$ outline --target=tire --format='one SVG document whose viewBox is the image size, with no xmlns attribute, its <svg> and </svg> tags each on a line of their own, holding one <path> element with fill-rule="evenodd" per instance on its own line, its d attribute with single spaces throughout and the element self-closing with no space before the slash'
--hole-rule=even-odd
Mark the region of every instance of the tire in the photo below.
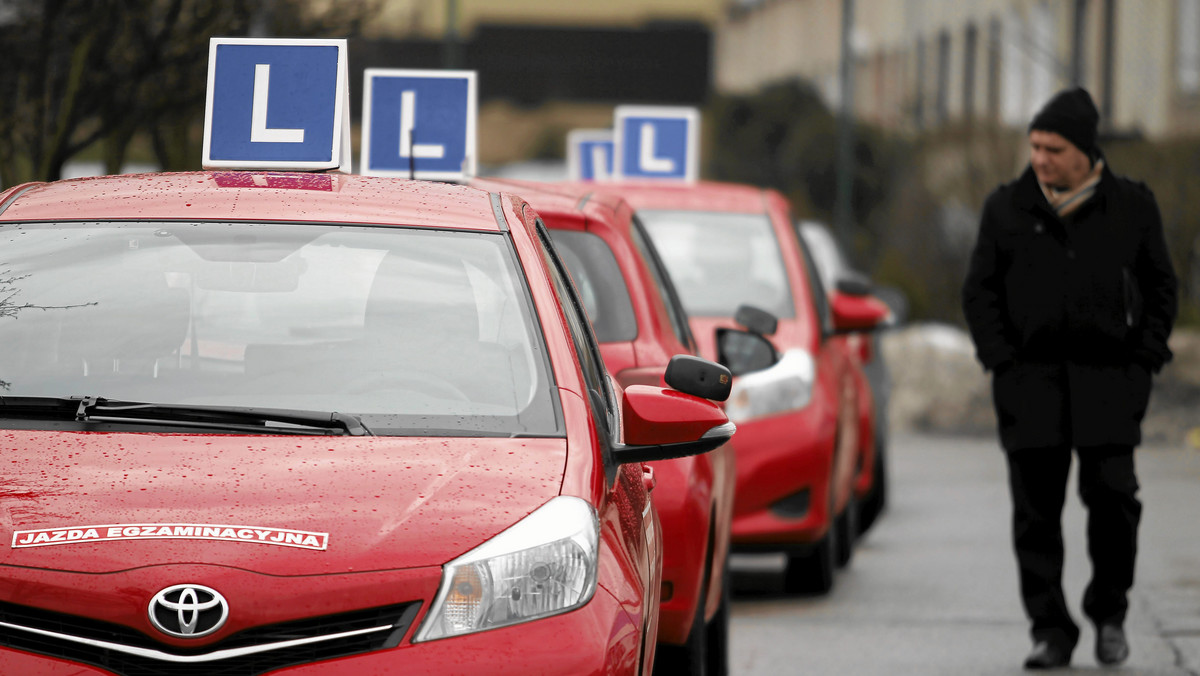
<svg viewBox="0 0 1200 676">
<path fill-rule="evenodd" d="M 823 538 L 819 541 L 807 552 L 788 555 L 783 582 L 784 592 L 794 594 L 825 594 L 832 590 L 836 565 L 836 527 L 831 527 Z"/>
<path fill-rule="evenodd" d="M 729 631 L 731 596 L 731 578 L 727 562 L 722 580 L 721 600 L 714 617 L 706 624 L 707 638 L 706 672 L 707 676 L 728 676 L 729 670 Z"/>
<path fill-rule="evenodd" d="M 860 535 L 866 533 L 877 521 L 886 509 L 888 494 L 888 476 L 886 468 L 885 448 L 886 444 L 881 441 L 877 444 L 873 469 L 872 489 L 861 504 L 858 522 L 858 531 Z"/>
<path fill-rule="evenodd" d="M 859 532 L 858 519 L 858 506 L 856 500 L 851 496 L 844 510 L 836 519 L 833 527 L 837 530 L 835 541 L 835 563 L 838 568 L 843 568 L 849 565 L 853 555 L 855 540 Z"/>
</svg>

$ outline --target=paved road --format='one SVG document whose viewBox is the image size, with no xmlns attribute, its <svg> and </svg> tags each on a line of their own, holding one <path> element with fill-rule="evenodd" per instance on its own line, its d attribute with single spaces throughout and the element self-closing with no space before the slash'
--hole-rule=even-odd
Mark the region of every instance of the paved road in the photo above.
<svg viewBox="0 0 1200 676">
<path fill-rule="evenodd" d="M 1020 664 L 1030 647 L 1026 622 L 1018 599 L 1015 563 L 1009 544 L 1009 507 L 1004 460 L 995 442 L 987 439 L 897 436 L 891 451 L 893 497 L 890 509 L 861 543 L 849 568 L 841 573 L 831 594 L 824 597 L 784 596 L 779 589 L 782 558 L 738 556 L 733 561 L 735 592 L 731 631 L 733 675 L 830 674 L 859 676 L 1024 674 Z M 1076 610 L 1084 633 L 1073 659 L 1073 671 L 1155 676 L 1200 676 L 1200 450 L 1144 448 L 1137 455 L 1144 507 L 1138 575 L 1126 628 L 1131 640 L 1132 657 L 1121 670 L 1099 669 L 1093 655 L 1093 631 Z M 1085 513 L 1074 490 L 1074 479 L 1064 519 L 1067 545 L 1066 591 L 1077 609 L 1090 572 L 1084 536 Z"/>
</svg>

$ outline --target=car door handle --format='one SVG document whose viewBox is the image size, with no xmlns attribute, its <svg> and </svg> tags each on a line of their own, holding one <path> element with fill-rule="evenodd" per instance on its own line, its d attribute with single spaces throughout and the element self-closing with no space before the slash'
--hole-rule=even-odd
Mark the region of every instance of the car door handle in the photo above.
<svg viewBox="0 0 1200 676">
<path fill-rule="evenodd" d="M 646 490 L 648 492 L 652 491 L 656 485 L 656 479 L 653 467 L 643 464 L 642 468 L 643 472 L 643 483 Z"/>
</svg>

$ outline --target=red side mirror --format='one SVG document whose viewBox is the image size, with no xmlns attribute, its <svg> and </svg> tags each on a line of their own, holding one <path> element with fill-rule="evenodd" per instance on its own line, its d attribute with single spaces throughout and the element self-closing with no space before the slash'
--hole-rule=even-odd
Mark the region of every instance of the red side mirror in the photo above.
<svg viewBox="0 0 1200 676">
<path fill-rule="evenodd" d="M 887 324 L 890 320 L 891 313 L 888 306 L 873 296 L 867 295 L 850 295 L 836 290 L 831 296 L 831 308 L 833 320 L 834 330 L 841 333 L 859 331 L 869 331 Z"/>
<path fill-rule="evenodd" d="M 709 400 L 668 389 L 643 385 L 633 385 L 625 390 L 622 408 L 623 442 L 614 451 L 617 461 L 623 463 L 674 458 L 700 454 L 714 449 L 730 439 L 736 428 L 728 419 L 720 405 Z"/>
</svg>

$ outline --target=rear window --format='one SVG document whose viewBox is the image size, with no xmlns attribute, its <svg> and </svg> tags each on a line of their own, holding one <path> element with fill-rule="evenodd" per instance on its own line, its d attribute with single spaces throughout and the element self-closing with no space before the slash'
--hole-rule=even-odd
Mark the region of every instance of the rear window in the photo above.
<svg viewBox="0 0 1200 676">
<path fill-rule="evenodd" d="M 716 317 L 732 317 L 740 304 L 749 304 L 770 312 L 781 319 L 795 317 L 794 304 L 779 245 L 770 222 L 765 214 L 750 214 L 690 211 L 642 210 L 637 214 L 650 236 L 672 279 L 686 311 L 691 316 Z"/>
<path fill-rule="evenodd" d="M 260 407 L 340 412 L 356 415 L 376 434 L 468 435 L 561 434 L 546 351 L 516 255 L 505 234 L 308 224 L 97 222 L 0 225 L 0 395 L 47 397 L 90 396 L 157 403 Z"/>
<path fill-rule="evenodd" d="M 632 341 L 637 337 L 638 329 L 630 295 L 623 276 L 613 252 L 604 240 L 595 234 L 575 231 L 550 230 L 550 237 L 571 276 L 586 310 L 598 342 L 615 342 Z"/>
</svg>

